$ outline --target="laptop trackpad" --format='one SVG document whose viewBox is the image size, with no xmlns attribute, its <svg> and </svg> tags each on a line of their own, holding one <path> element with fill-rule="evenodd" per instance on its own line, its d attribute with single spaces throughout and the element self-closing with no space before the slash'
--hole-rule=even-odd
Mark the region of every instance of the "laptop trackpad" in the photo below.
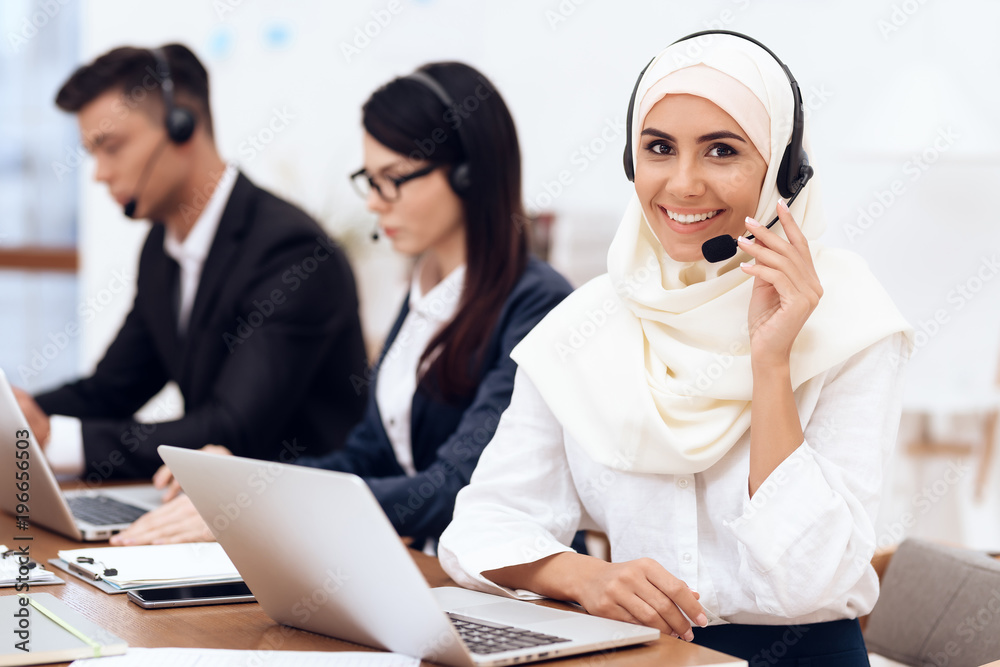
<svg viewBox="0 0 1000 667">
<path fill-rule="evenodd" d="M 505 624 L 522 627 L 533 624 L 557 620 L 566 620 L 566 611 L 552 609 L 534 604 L 507 600 L 502 600 L 495 602 L 450 610 L 462 615 Z"/>
<path fill-rule="evenodd" d="M 102 490 L 102 494 L 124 503 L 133 505 L 147 510 L 155 508 L 162 504 L 162 497 L 164 490 L 155 488 L 152 484 L 148 485 L 133 485 L 118 487 L 111 487 Z"/>
</svg>

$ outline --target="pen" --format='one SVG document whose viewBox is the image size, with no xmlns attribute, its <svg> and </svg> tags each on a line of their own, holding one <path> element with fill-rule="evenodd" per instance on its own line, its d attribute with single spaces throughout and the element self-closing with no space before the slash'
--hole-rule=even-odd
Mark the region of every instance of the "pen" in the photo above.
<svg viewBox="0 0 1000 667">
<path fill-rule="evenodd" d="M 92 577 L 92 579 L 96 581 L 101 579 L 101 575 L 97 573 L 92 572 L 70 561 L 71 562 L 66 563 L 71 571 L 84 577 Z"/>
<path fill-rule="evenodd" d="M 107 568 L 104 563 L 100 561 L 96 561 L 92 558 L 83 556 L 76 557 L 76 563 L 71 561 L 66 563 L 70 570 L 84 576 L 93 575 L 94 580 L 102 580 L 102 574 L 94 573 L 78 565 L 75 563 L 94 564 L 98 564 L 103 568 L 103 577 L 110 577 L 118 575 L 118 570 L 113 568 Z"/>
</svg>

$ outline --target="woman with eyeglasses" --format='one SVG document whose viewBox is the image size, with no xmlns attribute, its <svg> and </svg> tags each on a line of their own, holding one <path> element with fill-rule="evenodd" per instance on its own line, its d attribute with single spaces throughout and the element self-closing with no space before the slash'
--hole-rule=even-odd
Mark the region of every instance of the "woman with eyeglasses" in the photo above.
<svg viewBox="0 0 1000 667">
<path fill-rule="evenodd" d="M 364 167 L 350 177 L 397 251 L 417 258 L 409 291 L 370 378 L 369 399 L 364 418 L 350 433 L 343 449 L 320 458 L 299 458 L 295 463 L 356 474 L 364 478 L 401 536 L 413 537 L 415 546 L 438 537 L 451 519 L 456 493 L 466 484 L 511 397 L 516 366 L 509 356 L 513 347 L 572 290 L 566 280 L 545 263 L 529 255 L 521 193 L 520 151 L 513 120 L 497 89 L 479 72 L 462 63 L 433 63 L 378 88 L 362 108 Z M 213 539 L 207 526 L 184 495 L 141 519 L 112 540 L 113 545 Z M 170 472 L 163 467 L 154 480 L 161 487 L 169 484 Z"/>
</svg>

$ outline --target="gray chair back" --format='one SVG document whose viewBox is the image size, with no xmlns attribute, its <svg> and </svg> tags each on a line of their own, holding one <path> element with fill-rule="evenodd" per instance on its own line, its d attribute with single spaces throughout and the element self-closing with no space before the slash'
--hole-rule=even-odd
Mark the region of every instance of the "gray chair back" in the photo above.
<svg viewBox="0 0 1000 667">
<path fill-rule="evenodd" d="M 865 632 L 865 640 L 869 651 L 912 666 L 953 667 L 975 667 L 1000 659 L 1000 562 L 983 553 L 950 547 L 919 540 L 905 540 L 892 558 L 883 579 L 880 597 L 869 617 Z"/>
</svg>

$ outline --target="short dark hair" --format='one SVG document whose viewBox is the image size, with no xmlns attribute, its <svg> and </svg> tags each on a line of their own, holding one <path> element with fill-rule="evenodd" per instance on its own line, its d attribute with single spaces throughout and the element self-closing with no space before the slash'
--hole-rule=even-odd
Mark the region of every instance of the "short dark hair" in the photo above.
<svg viewBox="0 0 1000 667">
<path fill-rule="evenodd" d="M 107 91 L 117 89 L 124 95 L 129 106 L 135 107 L 150 95 L 163 102 L 156 60 L 151 49 L 125 46 L 114 49 L 100 56 L 91 63 L 79 67 L 62 86 L 56 96 L 55 103 L 62 110 L 75 113 Z M 184 45 L 174 43 L 161 47 L 167 61 L 175 90 L 175 104 L 192 109 L 210 137 L 214 135 L 209 100 L 209 84 L 207 71 L 192 51 Z"/>
</svg>

